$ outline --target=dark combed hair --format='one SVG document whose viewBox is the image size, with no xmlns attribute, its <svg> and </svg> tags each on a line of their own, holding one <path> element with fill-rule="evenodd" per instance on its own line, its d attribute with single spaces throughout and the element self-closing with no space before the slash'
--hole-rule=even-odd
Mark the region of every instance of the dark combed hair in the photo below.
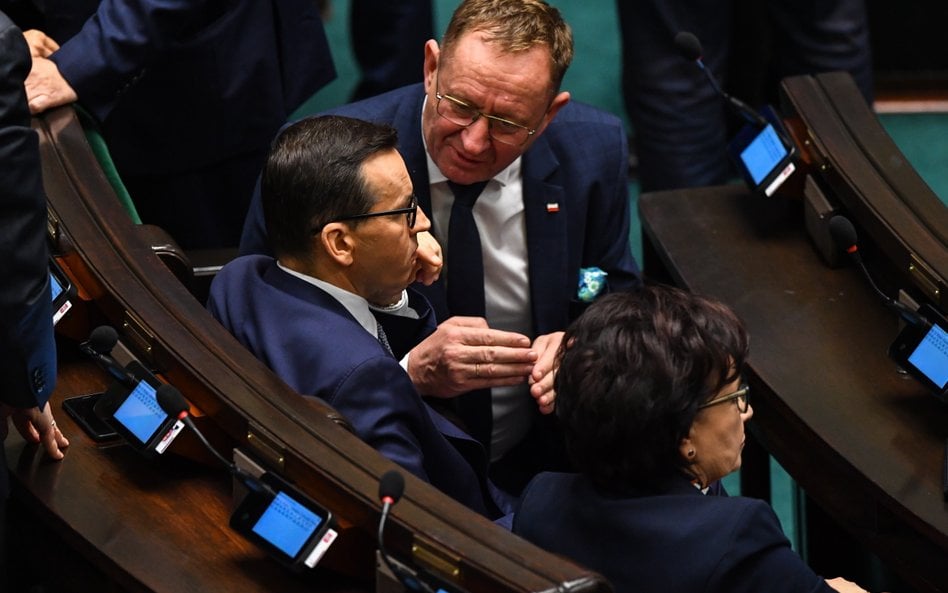
<svg viewBox="0 0 948 593">
<path fill-rule="evenodd" d="M 375 154 L 397 148 L 397 132 L 393 127 L 340 116 L 320 116 L 301 120 L 285 128 L 272 145 L 263 169 L 261 181 L 261 195 L 268 236 L 275 255 L 305 256 L 310 253 L 312 235 L 328 223 L 343 217 L 369 212 L 375 200 L 369 194 L 361 169 L 363 163 Z"/>
<path fill-rule="evenodd" d="M 558 359 L 559 365 L 555 381 L 557 414 L 564 428 L 567 449 L 574 464 L 603 492 L 620 495 L 636 490 L 652 490 L 687 467 L 678 450 L 681 439 L 687 436 L 700 404 L 708 400 L 742 372 L 748 349 L 748 337 L 742 323 L 728 307 L 717 301 L 667 286 L 650 286 L 635 292 L 612 293 L 601 298 L 570 326 L 564 337 Z"/>
</svg>

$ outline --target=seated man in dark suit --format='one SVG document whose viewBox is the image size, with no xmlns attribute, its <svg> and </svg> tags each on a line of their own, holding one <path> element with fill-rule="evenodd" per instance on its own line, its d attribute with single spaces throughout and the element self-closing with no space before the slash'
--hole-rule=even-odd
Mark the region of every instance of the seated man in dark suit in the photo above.
<svg viewBox="0 0 948 593">
<path fill-rule="evenodd" d="M 362 439 L 398 464 L 479 513 L 494 519 L 510 509 L 486 478 L 487 460 L 484 448 L 424 403 L 397 359 L 435 329 L 435 320 L 428 300 L 408 287 L 421 271 L 417 236 L 430 228 L 429 220 L 419 208 L 405 164 L 396 149 L 397 133 L 392 127 L 336 116 L 307 119 L 288 127 L 276 140 L 262 173 L 262 198 L 267 227 L 276 258 L 255 255 L 238 258 L 223 268 L 212 284 L 208 305 L 212 314 L 273 371 L 301 394 L 320 397 L 346 416 Z"/>
</svg>

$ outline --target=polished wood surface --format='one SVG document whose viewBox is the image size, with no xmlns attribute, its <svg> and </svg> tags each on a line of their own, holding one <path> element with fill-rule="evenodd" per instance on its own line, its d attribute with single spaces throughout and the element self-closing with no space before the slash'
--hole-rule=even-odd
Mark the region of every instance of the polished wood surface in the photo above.
<svg viewBox="0 0 948 593">
<path fill-rule="evenodd" d="M 17 485 L 16 497 L 26 510 L 42 518 L 48 528 L 80 552 L 119 590 L 192 592 L 223 591 L 313 591 L 317 583 L 319 591 L 369 591 L 371 586 L 321 570 L 303 574 L 290 573 L 229 528 L 231 479 L 222 468 L 202 465 L 173 454 L 148 460 L 120 441 L 97 445 L 60 407 L 65 396 L 104 390 L 107 378 L 89 362 L 65 358 L 61 364 L 56 393 L 51 400 L 60 429 L 70 442 L 66 458 L 59 463 L 46 459 L 39 446 L 28 444 L 17 434 L 11 434 L 4 448 Z M 44 570 L 30 570 L 27 576 L 51 591 L 89 591 L 89 580 L 78 574 L 43 574 L 58 571 L 60 563 L 44 556 L 49 550 L 44 545 L 33 551 Z"/>
<path fill-rule="evenodd" d="M 646 273 L 657 277 L 663 274 L 680 286 L 724 300 L 746 321 L 751 337 L 749 373 L 755 411 L 750 430 L 800 485 L 828 513 L 919 591 L 948 591 L 948 504 L 942 498 L 942 470 L 948 426 L 948 408 L 912 379 L 901 373 L 887 356 L 887 348 L 898 332 L 898 320 L 883 306 L 854 268 L 832 269 L 824 265 L 804 231 L 801 202 L 753 197 L 741 185 L 646 194 L 638 202 L 646 245 Z"/>
<path fill-rule="evenodd" d="M 334 513 L 339 536 L 319 568 L 369 584 L 374 580 L 379 477 L 395 466 L 347 430 L 345 419 L 323 402 L 296 394 L 230 336 L 162 263 L 120 206 L 91 153 L 73 111 L 62 107 L 34 120 L 40 145 L 54 251 L 81 291 L 76 307 L 57 328 L 63 348 L 72 348 L 98 324 L 107 323 L 118 329 L 122 345 L 163 379 L 177 386 L 194 406 L 207 437 L 223 451 L 238 447 L 290 481 Z M 47 523 L 60 526 L 81 554 L 92 559 L 133 590 L 181 592 L 182 577 L 168 568 L 181 562 L 196 539 L 207 539 L 208 554 L 219 544 L 223 548 L 208 566 L 209 575 L 189 576 L 202 584 L 193 590 L 253 590 L 258 575 L 241 567 L 245 544 L 225 526 L 230 499 L 223 472 L 151 465 L 118 450 L 80 447 L 59 467 L 44 465 L 36 473 L 14 459 L 19 496 L 40 512 Z M 609 585 L 600 575 L 547 553 L 472 512 L 411 475 L 406 475 L 405 495 L 394 509 L 386 529 L 388 551 L 441 575 L 469 593 L 546 591 L 568 586 L 571 591 L 609 591 Z M 110 522 L 73 516 L 64 499 L 86 497 L 122 508 Z M 182 514 L 180 527 L 138 522 L 132 515 L 143 504 Z M 182 434 L 166 455 L 207 458 Z M 78 468 L 87 455 L 106 465 L 88 475 Z M 216 574 L 237 581 L 247 578 L 247 587 L 213 585 Z M 67 365 L 56 397 L 72 396 Z M 141 547 L 126 546 L 122 537 L 143 538 Z M 200 573 L 204 563 L 197 554 L 188 568 Z M 206 500 L 203 504 L 181 504 L 179 499 Z M 110 491 L 122 483 L 129 488 Z M 324 590 L 320 580 L 313 590 Z"/>
</svg>

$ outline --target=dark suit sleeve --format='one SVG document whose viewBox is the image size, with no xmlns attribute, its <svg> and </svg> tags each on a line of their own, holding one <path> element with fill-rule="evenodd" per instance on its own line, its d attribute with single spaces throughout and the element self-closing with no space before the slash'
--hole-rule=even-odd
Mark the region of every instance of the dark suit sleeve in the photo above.
<svg viewBox="0 0 948 593">
<path fill-rule="evenodd" d="M 0 402 L 23 408 L 45 405 L 55 383 L 56 366 L 48 269 L 45 196 L 42 189 L 37 137 L 30 127 L 30 118 L 23 85 L 31 64 L 28 48 L 20 30 L 13 26 L 4 14 L 0 12 L 0 229 L 0 324 L 2 328 L 0 335 Z"/>
<path fill-rule="evenodd" d="M 352 369 L 347 377 L 341 381 L 328 401 L 352 423 L 357 435 L 387 458 L 400 465 L 426 482 L 432 482 L 424 467 L 424 457 L 421 444 L 416 436 L 425 432 L 419 426 L 427 414 L 407 375 L 395 359 L 389 356 L 383 355 L 370 359 Z"/>
<path fill-rule="evenodd" d="M 213 19 L 217 2 L 206 0 L 171 0 L 164 2 L 153 0 L 102 0 L 94 16 L 86 21 L 80 32 L 74 37 L 61 43 L 61 48 L 51 56 L 63 76 L 76 92 L 85 107 L 101 120 L 105 119 L 114 107 L 124 88 L 131 84 L 162 56 L 171 50 L 176 40 L 185 38 Z"/>
<path fill-rule="evenodd" d="M 790 593 L 811 592 L 830 593 L 834 590 L 828 586 L 823 578 L 815 574 L 791 548 L 772 509 L 764 502 L 749 505 L 734 524 L 734 528 L 730 535 L 732 541 L 724 543 L 722 549 L 726 550 L 711 578 L 715 583 L 710 590 L 752 593 L 762 591 L 774 593 Z"/>
</svg>

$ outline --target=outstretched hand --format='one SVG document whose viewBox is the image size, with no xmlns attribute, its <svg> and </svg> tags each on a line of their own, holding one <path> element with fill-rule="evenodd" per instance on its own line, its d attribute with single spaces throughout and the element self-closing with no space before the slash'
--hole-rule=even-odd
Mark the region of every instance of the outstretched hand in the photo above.
<svg viewBox="0 0 948 593">
<path fill-rule="evenodd" d="M 530 375 L 539 356 L 531 346 L 529 338 L 521 334 L 489 328 L 482 317 L 452 317 L 439 325 L 436 331 L 412 349 L 409 355 L 408 373 L 420 394 L 441 397 L 451 397 L 474 390 L 525 383 Z"/>
</svg>

